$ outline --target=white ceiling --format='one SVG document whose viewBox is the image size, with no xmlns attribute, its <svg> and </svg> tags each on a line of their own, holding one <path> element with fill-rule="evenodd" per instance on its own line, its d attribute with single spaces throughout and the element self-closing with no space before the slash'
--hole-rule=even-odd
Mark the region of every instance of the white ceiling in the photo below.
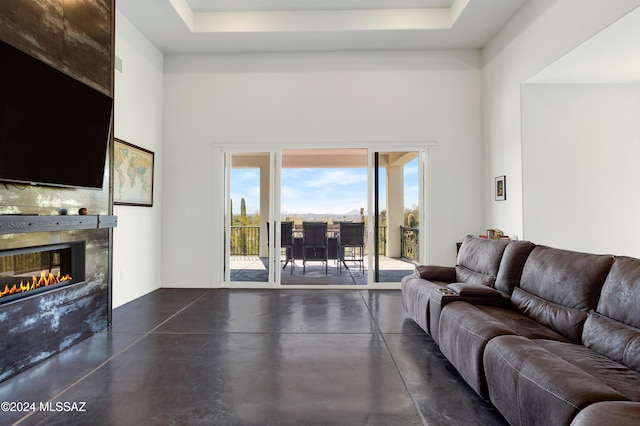
<svg viewBox="0 0 640 426">
<path fill-rule="evenodd" d="M 165 53 L 321 51 L 449 49 L 481 49 L 491 38 L 528 0 L 117 0 L 117 7 L 149 40 Z"/>
<path fill-rule="evenodd" d="M 214 1 L 210 0 L 186 0 L 186 2 L 194 12 L 221 12 L 244 11 L 285 11 L 308 10 L 352 10 L 375 9 L 407 9 L 430 8 L 450 8 L 454 0 L 323 0 L 319 1 L 307 0 L 221 0 Z"/>
</svg>

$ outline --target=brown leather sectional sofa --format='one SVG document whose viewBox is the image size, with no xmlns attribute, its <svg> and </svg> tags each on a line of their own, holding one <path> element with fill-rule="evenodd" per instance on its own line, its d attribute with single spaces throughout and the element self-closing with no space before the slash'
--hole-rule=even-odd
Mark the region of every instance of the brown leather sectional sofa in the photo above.
<svg viewBox="0 0 640 426">
<path fill-rule="evenodd" d="M 595 425 L 615 419 L 615 425 L 640 424 L 640 259 L 582 253 L 542 246 L 524 241 L 491 240 L 467 236 L 461 246 L 455 267 L 418 266 L 414 275 L 406 276 L 402 282 L 402 299 L 405 310 L 438 344 L 442 352 L 465 380 L 478 394 L 493 404 L 512 425 Z"/>
</svg>

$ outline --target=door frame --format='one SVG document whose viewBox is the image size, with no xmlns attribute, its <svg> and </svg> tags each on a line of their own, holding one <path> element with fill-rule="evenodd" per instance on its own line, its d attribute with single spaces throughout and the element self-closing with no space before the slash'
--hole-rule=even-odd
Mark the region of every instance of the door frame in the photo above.
<svg viewBox="0 0 640 426">
<path fill-rule="evenodd" d="M 220 278 L 221 287 L 230 288 L 259 288 L 280 287 L 280 276 L 279 259 L 280 245 L 279 218 L 276 224 L 275 212 L 279 210 L 279 150 L 256 147 L 239 147 L 235 146 L 221 149 L 222 179 L 223 188 L 222 193 L 223 201 L 222 222 L 223 226 L 222 239 L 222 274 L 214 274 Z M 275 226 L 267 226 L 267 238 L 270 243 L 267 254 L 268 276 L 267 281 L 232 281 L 230 274 L 230 244 L 231 216 L 231 205 L 230 201 L 231 191 L 231 174 L 233 167 L 233 155 L 240 153 L 269 154 L 269 167 L 268 174 L 269 178 L 268 195 L 268 208 L 266 212 L 260 212 L 260 220 Z M 227 167 L 227 158 L 231 163 Z M 220 227 L 219 223 L 213 226 Z M 262 216 L 266 213 L 266 218 Z"/>
<path fill-rule="evenodd" d="M 376 235 L 378 231 L 376 226 L 378 222 L 376 217 L 376 197 L 377 193 L 375 174 L 377 173 L 375 155 L 381 153 L 406 152 L 416 152 L 418 156 L 418 208 L 420 221 L 418 238 L 420 250 L 417 264 L 428 264 L 430 257 L 429 243 L 430 237 L 430 215 L 426 207 L 432 204 L 428 202 L 430 180 L 429 153 L 429 147 L 436 143 L 419 146 L 405 145 L 387 145 L 383 147 L 376 145 L 373 149 L 369 147 L 369 196 L 368 223 L 375 225 L 368 227 L 368 239 L 369 243 L 368 258 L 369 269 L 368 280 L 368 287 L 381 289 L 386 287 L 397 288 L 398 282 L 376 282 L 376 271 L 379 266 L 375 254 L 379 250 L 375 246 L 377 239 Z"/>
<path fill-rule="evenodd" d="M 368 149 L 368 211 L 367 215 L 369 223 L 373 223 L 373 152 L 416 151 L 419 155 L 419 193 L 420 229 L 419 238 L 420 250 L 418 264 L 428 264 L 430 257 L 431 216 L 428 211 L 431 179 L 430 172 L 430 149 L 439 145 L 436 141 L 403 142 L 347 142 L 267 143 L 261 144 L 245 142 L 223 143 L 213 143 L 214 155 L 219 166 L 218 181 L 213 183 L 218 189 L 213 191 L 214 197 L 217 193 L 225 201 L 220 204 L 219 217 L 213 219 L 213 240 L 219 241 L 218 252 L 221 259 L 212 261 L 212 276 L 218 277 L 213 286 L 217 288 L 242 288 L 317 289 L 399 289 L 400 283 L 373 283 L 373 274 L 369 274 L 367 285 L 281 285 L 281 271 L 276 253 L 280 253 L 280 235 L 281 183 L 282 149 Z M 275 170 L 270 171 L 270 195 L 271 199 L 268 220 L 275 225 L 270 227 L 269 236 L 275 244 L 275 249 L 270 254 L 269 282 L 233 282 L 225 280 L 228 274 L 226 260 L 228 251 L 227 240 L 224 236 L 228 231 L 226 221 L 228 206 L 226 198 L 228 193 L 225 160 L 226 154 L 233 152 L 259 152 L 270 153 L 271 165 Z M 373 238 L 373 227 L 367 228 L 370 245 Z M 372 265 L 372 252 L 370 248 L 368 262 Z"/>
</svg>

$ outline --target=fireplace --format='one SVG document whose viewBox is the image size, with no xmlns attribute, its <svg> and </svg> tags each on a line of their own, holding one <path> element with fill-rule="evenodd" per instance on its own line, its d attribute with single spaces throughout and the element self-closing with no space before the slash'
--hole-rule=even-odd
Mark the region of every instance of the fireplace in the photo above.
<svg viewBox="0 0 640 426">
<path fill-rule="evenodd" d="M 111 241 L 111 229 L 117 225 L 117 217 L 109 215 L 52 215 L 42 214 L 0 214 L 0 292 L 8 291 L 0 299 L 0 383 L 85 339 L 105 329 L 109 325 Z M 28 188 L 24 191 L 37 190 L 38 197 L 32 195 L 33 200 L 50 192 L 46 188 Z M 8 199 L 0 184 L 0 213 L 3 207 L 3 196 Z M 51 281 L 51 276 L 57 281 L 61 281 L 38 286 L 39 281 Z"/>
<path fill-rule="evenodd" d="M 85 281 L 85 241 L 74 242 L 0 251 L 0 305 L 19 299 L 27 297 L 69 285 Z"/>
</svg>

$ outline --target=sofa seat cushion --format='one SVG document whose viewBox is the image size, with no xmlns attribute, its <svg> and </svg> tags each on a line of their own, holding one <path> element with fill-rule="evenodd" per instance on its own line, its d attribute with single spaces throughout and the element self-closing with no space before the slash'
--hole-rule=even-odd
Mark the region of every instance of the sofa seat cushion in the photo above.
<svg viewBox="0 0 640 426">
<path fill-rule="evenodd" d="M 509 307 L 509 295 L 495 291 L 501 296 L 496 298 L 493 292 L 490 296 L 480 296 L 476 295 L 470 296 L 464 296 L 458 293 L 447 291 L 441 288 L 431 292 L 431 296 L 429 304 L 429 323 L 430 333 L 434 341 L 439 345 L 439 328 L 440 316 L 443 308 L 449 304 L 458 301 L 462 301 L 473 304 Z M 492 291 L 490 288 L 482 286 L 482 288 Z"/>
<path fill-rule="evenodd" d="M 438 342 L 442 352 L 456 368 L 464 379 L 480 396 L 487 399 L 486 381 L 482 364 L 483 352 L 488 341 L 497 336 L 504 335 L 521 335 L 529 338 L 559 340 L 565 342 L 570 341 L 558 333 L 509 308 L 483 304 L 473 304 L 463 301 L 457 301 L 446 304 L 441 310 L 438 331 Z"/>
<path fill-rule="evenodd" d="M 500 335 L 511 335 L 517 333 L 502 322 L 481 311 L 480 306 L 461 301 L 454 301 L 443 307 L 440 315 L 438 333 L 438 339 L 441 351 L 459 372 L 462 377 L 481 397 L 488 399 L 485 376 L 482 361 L 483 354 L 486 344 L 493 338 Z"/>
<path fill-rule="evenodd" d="M 621 426 L 637 426 L 640 420 L 640 403 L 635 402 L 617 401 L 603 401 L 591 405 L 581 411 L 571 422 L 571 426 L 600 426 L 604 425 Z"/>
<path fill-rule="evenodd" d="M 625 396 L 574 364 L 558 356 L 536 342 L 521 336 L 512 336 L 502 335 L 489 341 L 484 352 L 483 363 L 487 377 L 488 393 L 491 401 L 512 425 L 568 425 L 579 411 L 593 403 L 606 400 L 628 401 Z"/>
<path fill-rule="evenodd" d="M 609 387 L 616 390 L 627 398 L 632 401 L 640 402 L 640 374 L 617 362 L 597 353 L 582 345 L 565 343 L 547 340 L 533 340 L 548 351 L 579 368 L 600 381 Z"/>
<path fill-rule="evenodd" d="M 556 340 L 564 342 L 570 341 L 562 335 L 553 330 L 518 312 L 509 308 L 485 305 L 479 305 L 478 308 L 484 312 L 489 317 L 504 324 L 504 325 L 515 332 L 512 333 L 533 339 L 545 339 Z"/>
<path fill-rule="evenodd" d="M 425 332 L 429 333 L 429 306 L 431 290 L 439 288 L 446 288 L 447 282 L 429 281 L 421 278 L 416 275 L 410 275 L 403 278 L 401 282 L 401 292 L 403 307 L 405 311 Z"/>
</svg>

